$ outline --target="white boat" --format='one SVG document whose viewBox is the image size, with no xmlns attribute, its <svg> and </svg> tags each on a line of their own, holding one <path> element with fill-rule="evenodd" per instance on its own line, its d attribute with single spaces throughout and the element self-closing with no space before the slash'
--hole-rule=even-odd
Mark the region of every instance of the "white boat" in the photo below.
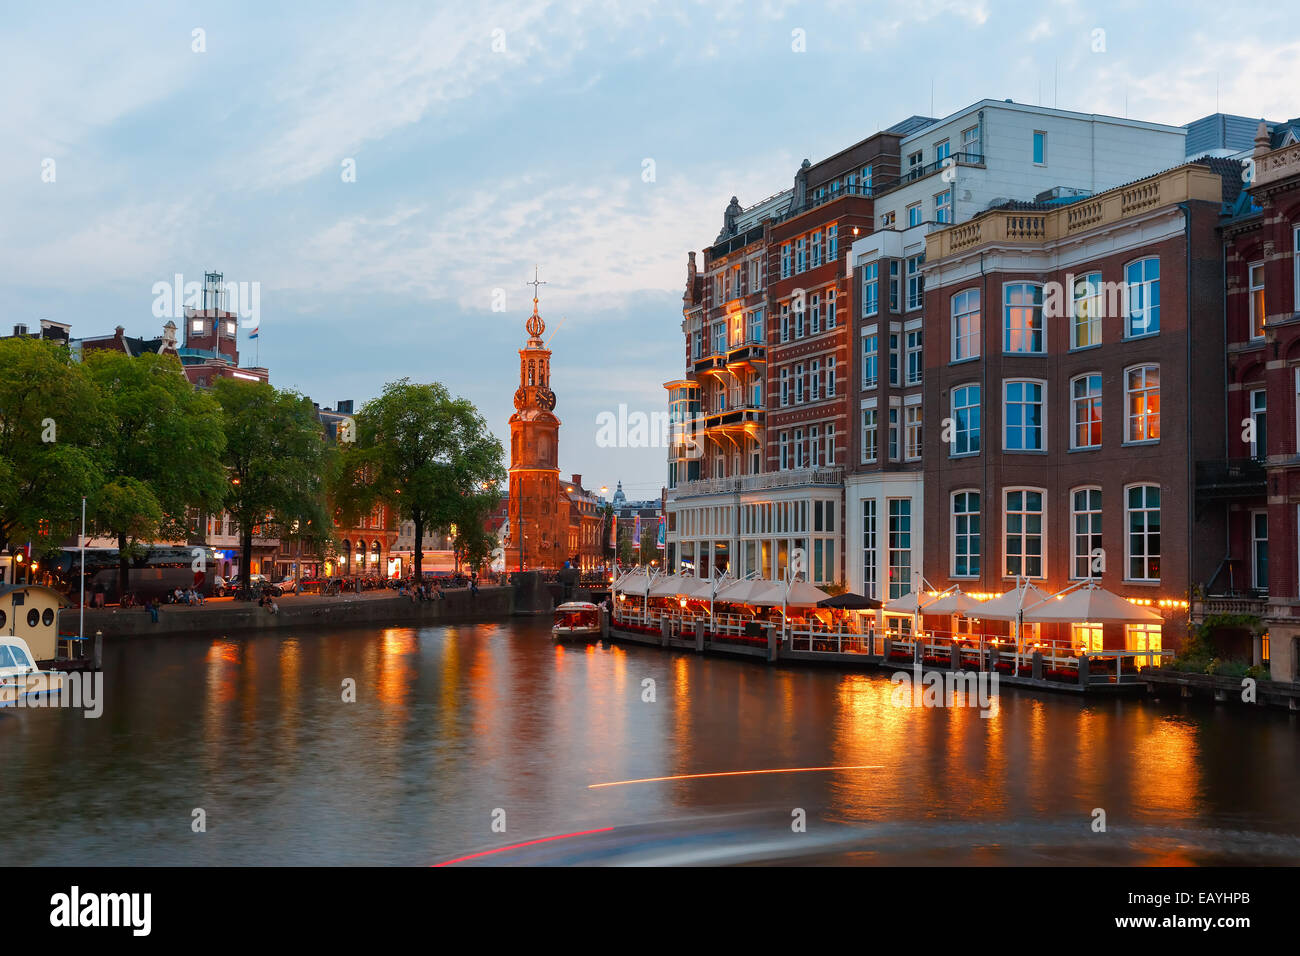
<svg viewBox="0 0 1300 956">
<path fill-rule="evenodd" d="M 0 707 L 21 706 L 34 698 L 41 698 L 59 694 L 63 685 L 64 675 L 60 672 L 38 670 L 28 645 L 23 639 L 11 636 L 0 636 Z"/>
<path fill-rule="evenodd" d="M 564 640 L 575 639 L 588 640 L 593 637 L 599 637 L 601 633 L 601 607 L 589 602 L 566 602 L 556 607 L 552 633 L 555 640 Z"/>
</svg>

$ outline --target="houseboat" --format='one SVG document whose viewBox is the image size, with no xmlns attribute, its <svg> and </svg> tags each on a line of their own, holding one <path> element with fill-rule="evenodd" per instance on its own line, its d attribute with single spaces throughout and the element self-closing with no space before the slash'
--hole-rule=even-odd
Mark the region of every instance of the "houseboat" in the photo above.
<svg viewBox="0 0 1300 956">
<path fill-rule="evenodd" d="M 601 608 L 591 602 L 566 602 L 556 607 L 552 634 L 556 641 L 572 640 L 587 641 L 601 636 Z"/>
</svg>

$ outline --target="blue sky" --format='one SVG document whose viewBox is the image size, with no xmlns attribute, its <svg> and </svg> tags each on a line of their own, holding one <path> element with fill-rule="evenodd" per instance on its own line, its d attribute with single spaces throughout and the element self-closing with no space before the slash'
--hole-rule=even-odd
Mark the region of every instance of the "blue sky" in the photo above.
<svg viewBox="0 0 1300 956">
<path fill-rule="evenodd" d="M 74 334 L 157 334 L 152 287 L 179 272 L 196 282 L 208 268 L 261 286 L 261 359 L 277 385 L 301 390 L 323 405 L 371 397 L 392 379 L 439 380 L 476 403 L 505 444 L 534 263 L 540 264 L 561 431 L 561 467 L 594 488 L 622 479 L 630 497 L 656 496 L 664 476 L 664 450 L 597 448 L 596 416 L 607 409 L 664 410 L 663 382 L 681 374 L 680 308 L 687 252 L 713 240 L 731 194 L 748 205 L 788 185 L 801 158 L 817 160 L 913 113 L 946 115 L 984 96 L 1181 124 L 1216 109 L 1245 115 L 1279 118 L 1300 115 L 1300 22 L 1286 8 L 1255 4 L 1245 13 L 1221 3 L 1158 5 L 1135 12 L 1110 3 L 932 0 L 856 3 L 488 3 L 161 4 L 121 10 L 52 4 L 5 10 L 0 40 L 4 149 L 0 151 L 0 308 L 5 326 L 48 318 L 72 323 Z M 492 312 L 493 290 L 505 289 L 507 311 Z M 1092 52 L 1094 29 L 1105 29 L 1106 51 Z M 342 163 L 355 160 L 356 182 L 342 182 Z M 55 182 L 40 178 L 46 158 L 55 159 Z M 806 52 L 791 49 L 795 29 L 805 31 Z M 654 182 L 642 181 L 645 159 L 654 160 Z M 205 52 L 193 51 L 195 29 L 203 30 Z"/>
</svg>

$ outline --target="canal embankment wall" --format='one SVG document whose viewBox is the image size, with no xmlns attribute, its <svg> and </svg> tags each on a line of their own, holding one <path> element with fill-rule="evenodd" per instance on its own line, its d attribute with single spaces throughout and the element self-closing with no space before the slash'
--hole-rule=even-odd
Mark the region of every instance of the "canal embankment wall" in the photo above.
<svg viewBox="0 0 1300 956">
<path fill-rule="evenodd" d="M 397 626 L 421 626 L 503 618 L 514 612 L 514 587 L 481 587 L 476 594 L 466 589 L 447 590 L 443 599 L 420 602 L 401 595 L 382 593 L 345 594 L 336 596 L 288 596 L 277 600 L 278 611 L 274 613 L 254 602 L 211 603 L 201 607 L 162 606 L 156 624 L 145 609 L 87 608 L 85 612 L 85 634 L 92 638 L 98 630 L 107 639 L 144 635 L 225 634 L 233 632 L 266 631 L 283 629 L 324 628 L 354 625 Z M 77 610 L 64 610 L 64 619 L 75 631 Z"/>
</svg>

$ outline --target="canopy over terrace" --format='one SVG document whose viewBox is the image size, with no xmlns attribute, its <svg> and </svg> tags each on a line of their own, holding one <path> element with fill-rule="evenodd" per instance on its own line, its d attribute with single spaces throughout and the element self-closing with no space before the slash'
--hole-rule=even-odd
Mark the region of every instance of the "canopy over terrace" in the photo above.
<svg viewBox="0 0 1300 956">
<path fill-rule="evenodd" d="M 781 581 L 765 581 L 766 587 L 755 591 L 750 597 L 749 603 L 776 606 L 784 605 L 788 607 L 815 607 L 830 596 L 821 589 L 802 581 L 785 582 Z"/>
<path fill-rule="evenodd" d="M 653 598 L 668 598 L 690 593 L 695 586 L 700 580 L 694 577 L 677 574 L 671 574 L 655 579 L 651 584 L 649 590 L 649 596 Z"/>
<path fill-rule="evenodd" d="M 888 599 L 885 604 L 885 610 L 892 613 L 905 614 L 915 614 L 919 611 L 929 613 L 928 606 L 938 600 L 938 595 L 930 592 L 913 590 L 898 598 Z"/>
<path fill-rule="evenodd" d="M 1026 583 L 980 604 L 979 618 L 990 620 L 1016 621 L 1022 612 L 1048 599 L 1048 595 L 1030 583 Z"/>
<path fill-rule="evenodd" d="M 1144 624 L 1162 624 L 1164 619 L 1157 613 L 1137 605 L 1092 583 L 1073 592 L 1039 603 L 1024 611 L 1024 621 L 1039 623 Z"/>
<path fill-rule="evenodd" d="M 958 589 L 937 598 L 922 607 L 922 613 L 926 614 L 943 615 L 957 614 L 969 617 L 982 617 L 985 602 L 975 598 Z"/>
<path fill-rule="evenodd" d="M 649 574 L 645 569 L 637 567 L 618 577 L 613 586 L 613 590 L 627 592 L 639 589 L 643 591 Z"/>
</svg>

